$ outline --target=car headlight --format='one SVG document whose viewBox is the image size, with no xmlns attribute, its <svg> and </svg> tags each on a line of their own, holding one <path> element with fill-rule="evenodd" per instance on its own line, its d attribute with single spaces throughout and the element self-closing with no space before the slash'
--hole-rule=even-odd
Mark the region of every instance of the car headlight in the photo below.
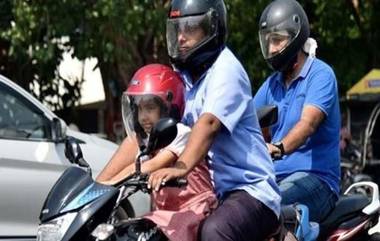
<svg viewBox="0 0 380 241">
<path fill-rule="evenodd" d="M 68 213 L 64 215 L 45 223 L 38 226 L 37 237 L 37 241 L 60 241 L 75 218 L 77 214 L 78 213 Z"/>
</svg>

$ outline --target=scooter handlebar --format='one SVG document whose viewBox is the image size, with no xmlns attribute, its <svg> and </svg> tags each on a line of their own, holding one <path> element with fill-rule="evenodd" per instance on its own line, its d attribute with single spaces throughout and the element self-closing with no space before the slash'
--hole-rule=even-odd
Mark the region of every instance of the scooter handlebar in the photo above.
<svg viewBox="0 0 380 241">
<path fill-rule="evenodd" d="M 133 175 L 125 179 L 117 184 L 115 185 L 118 186 L 123 185 L 127 187 L 136 187 L 141 190 L 145 191 L 149 191 L 147 190 L 149 176 L 145 174 L 140 174 L 138 175 Z M 187 185 L 187 180 L 183 178 L 179 178 L 177 179 L 173 179 L 163 183 L 162 184 L 163 187 L 175 187 L 179 188 L 184 186 Z"/>
</svg>

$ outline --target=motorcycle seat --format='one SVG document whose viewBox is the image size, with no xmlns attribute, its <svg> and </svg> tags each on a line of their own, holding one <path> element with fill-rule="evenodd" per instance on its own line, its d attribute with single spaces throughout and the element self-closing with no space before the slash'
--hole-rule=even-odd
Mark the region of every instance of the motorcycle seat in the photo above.
<svg viewBox="0 0 380 241">
<path fill-rule="evenodd" d="M 370 199 L 362 194 L 351 194 L 349 195 L 341 196 L 336 203 L 335 207 L 325 220 L 323 220 L 320 224 L 321 229 L 330 229 L 336 227 L 341 223 L 349 219 L 358 215 L 363 209 L 365 207 L 370 203 Z"/>
</svg>

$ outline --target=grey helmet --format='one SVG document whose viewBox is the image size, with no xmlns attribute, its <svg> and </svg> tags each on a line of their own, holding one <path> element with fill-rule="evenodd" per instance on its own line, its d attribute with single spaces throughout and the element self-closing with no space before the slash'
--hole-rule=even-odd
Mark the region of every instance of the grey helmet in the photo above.
<svg viewBox="0 0 380 241">
<path fill-rule="evenodd" d="M 223 0 L 172 0 L 171 3 L 168 16 L 166 30 L 166 34 L 168 54 L 172 63 L 178 68 L 196 68 L 216 58 L 219 54 L 221 49 L 225 44 L 227 32 L 226 8 Z M 203 36 L 193 47 L 187 49 L 180 46 L 179 35 L 181 33 L 189 34 L 194 36 L 196 29 L 201 29 Z"/>
<path fill-rule="evenodd" d="M 266 60 L 271 68 L 278 71 L 284 71 L 285 69 L 296 61 L 297 54 L 302 48 L 309 36 L 310 32 L 308 19 L 306 14 L 301 5 L 296 0 L 275 0 L 268 5 L 264 10 L 259 21 L 259 36 L 261 49 L 265 60 Z M 282 44 L 278 44 L 279 48 L 274 51 L 270 49 L 271 47 L 270 43 L 284 43 Z"/>
</svg>

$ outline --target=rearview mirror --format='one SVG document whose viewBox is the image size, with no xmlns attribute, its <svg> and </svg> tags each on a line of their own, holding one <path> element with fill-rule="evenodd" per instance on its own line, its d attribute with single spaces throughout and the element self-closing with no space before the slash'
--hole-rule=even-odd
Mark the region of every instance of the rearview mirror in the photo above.
<svg viewBox="0 0 380 241">
<path fill-rule="evenodd" d="M 149 137 L 147 147 L 143 146 L 139 147 L 142 148 L 141 152 L 136 160 L 135 165 L 135 172 L 138 176 L 141 172 L 141 163 L 140 159 L 145 155 L 148 155 L 155 151 L 160 149 L 170 144 L 174 140 L 177 135 L 178 130 L 177 129 L 177 123 L 174 119 L 170 118 L 162 118 L 153 127 Z"/>
<path fill-rule="evenodd" d="M 82 151 L 78 142 L 75 138 L 71 137 L 68 137 L 65 142 L 65 155 L 66 157 L 71 163 L 76 164 L 77 164 L 82 167 L 89 168 L 89 164 L 83 159 L 83 156 Z"/>
<path fill-rule="evenodd" d="M 145 149 L 146 154 L 149 154 L 164 147 L 168 145 L 174 140 L 177 135 L 178 130 L 176 124 L 178 123 L 172 118 L 161 118 L 155 125 L 152 129 L 152 130 L 149 137 L 148 144 L 146 150 Z"/>
</svg>

